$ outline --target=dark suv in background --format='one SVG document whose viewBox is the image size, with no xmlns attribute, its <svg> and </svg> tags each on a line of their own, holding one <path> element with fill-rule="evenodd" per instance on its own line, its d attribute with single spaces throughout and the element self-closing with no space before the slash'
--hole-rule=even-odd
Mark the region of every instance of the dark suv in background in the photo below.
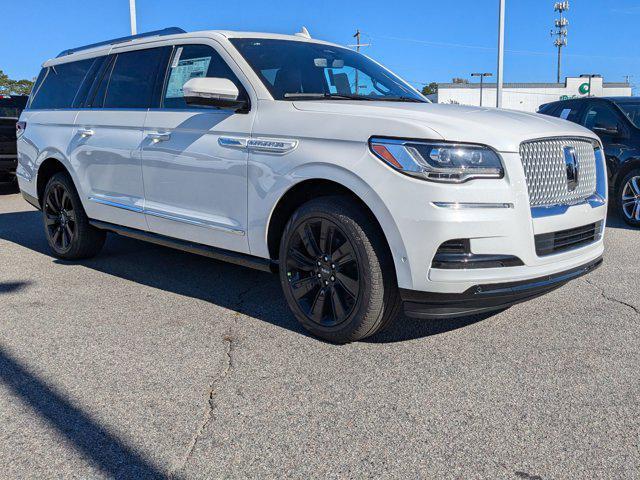
<svg viewBox="0 0 640 480">
<path fill-rule="evenodd" d="M 22 111 L 27 104 L 28 96 L 18 96 L 0 95 L 0 183 L 7 182 L 15 182 L 15 174 L 17 163 L 16 128 L 16 124 Z"/>
<path fill-rule="evenodd" d="M 580 124 L 591 130 L 599 136 L 604 145 L 608 169 L 611 194 L 622 217 L 630 225 L 640 228 L 640 97 L 613 97 L 611 98 L 586 98 L 565 100 L 542 105 L 539 109 L 539 113 L 561 118 Z"/>
</svg>

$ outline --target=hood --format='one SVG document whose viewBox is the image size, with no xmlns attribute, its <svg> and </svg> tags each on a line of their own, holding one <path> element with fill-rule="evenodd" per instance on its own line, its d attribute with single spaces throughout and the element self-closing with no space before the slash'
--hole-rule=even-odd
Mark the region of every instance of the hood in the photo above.
<svg viewBox="0 0 640 480">
<path fill-rule="evenodd" d="M 412 121 L 429 128 L 441 136 L 443 140 L 488 145 L 501 152 L 518 152 L 520 143 L 530 139 L 560 136 L 575 136 L 599 139 L 594 133 L 574 123 L 546 115 L 485 107 L 477 107 L 443 104 L 385 102 L 367 101 L 334 101 L 294 101 L 294 107 L 300 111 L 319 112 L 382 119 Z M 385 132 L 371 132 L 371 136 L 385 136 Z"/>
</svg>

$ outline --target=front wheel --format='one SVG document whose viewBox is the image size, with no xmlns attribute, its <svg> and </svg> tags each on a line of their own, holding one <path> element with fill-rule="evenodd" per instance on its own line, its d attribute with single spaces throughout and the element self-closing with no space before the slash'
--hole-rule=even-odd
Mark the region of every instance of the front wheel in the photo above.
<svg viewBox="0 0 640 480">
<path fill-rule="evenodd" d="M 397 315 L 401 304 L 398 291 L 393 260 L 380 229 L 364 210 L 347 197 L 333 196 L 311 200 L 297 210 L 287 224 L 280 246 L 280 280 L 289 306 L 300 323 L 313 334 L 334 343 L 346 343 L 370 336 L 387 326 Z"/>
<path fill-rule="evenodd" d="M 621 187 L 618 193 L 618 201 L 619 211 L 623 219 L 630 225 L 636 227 L 640 227 L 640 169 L 635 169 L 628 173 L 623 179 L 621 183 Z"/>
</svg>

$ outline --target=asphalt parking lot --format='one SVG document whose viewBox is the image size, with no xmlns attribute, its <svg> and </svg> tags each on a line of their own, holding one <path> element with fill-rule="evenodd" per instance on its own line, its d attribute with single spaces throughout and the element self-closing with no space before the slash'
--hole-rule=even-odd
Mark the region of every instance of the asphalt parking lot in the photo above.
<svg viewBox="0 0 640 480">
<path fill-rule="evenodd" d="M 276 277 L 112 235 L 100 257 L 79 264 L 59 261 L 48 255 L 39 214 L 18 196 L 4 189 L 0 195 L 0 477 L 5 478 L 358 478 L 503 478 L 526 479 L 591 478 L 640 478 L 640 231 L 629 230 L 615 216 L 609 219 L 605 264 L 598 271 L 544 297 L 494 315 L 436 322 L 401 319 L 394 328 L 367 341 L 345 346 L 332 346 L 306 335 L 288 312 Z"/>
</svg>

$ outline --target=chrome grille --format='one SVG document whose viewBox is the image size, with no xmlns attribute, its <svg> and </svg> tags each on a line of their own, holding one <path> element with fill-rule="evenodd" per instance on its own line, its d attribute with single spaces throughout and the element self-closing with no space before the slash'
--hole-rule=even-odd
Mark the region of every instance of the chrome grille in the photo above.
<svg viewBox="0 0 640 480">
<path fill-rule="evenodd" d="M 525 172 L 531 207 L 547 206 L 576 203 L 589 197 L 596 191 L 596 161 L 593 141 L 589 139 L 559 137 L 525 142 L 520 145 L 520 154 Z M 575 149 L 578 168 L 578 180 L 576 188 L 572 191 L 569 189 L 564 150 L 567 146 Z"/>
</svg>

